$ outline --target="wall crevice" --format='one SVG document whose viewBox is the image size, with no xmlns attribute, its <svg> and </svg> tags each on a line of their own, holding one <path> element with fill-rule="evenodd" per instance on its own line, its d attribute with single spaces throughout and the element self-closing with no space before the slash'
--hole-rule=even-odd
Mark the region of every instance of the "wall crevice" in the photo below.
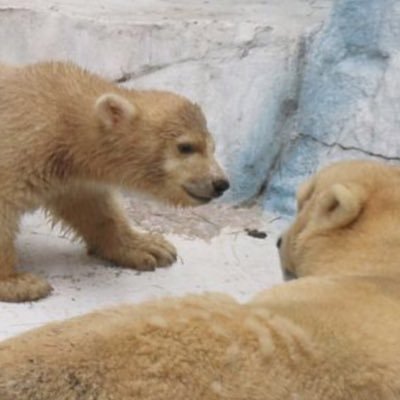
<svg viewBox="0 0 400 400">
<path fill-rule="evenodd" d="M 359 152 L 369 157 L 373 157 L 387 161 L 400 161 L 400 157 L 394 156 L 389 156 L 371 151 L 354 146 L 350 146 L 344 145 L 338 142 L 327 142 L 317 138 L 311 135 L 303 133 L 296 134 L 296 138 L 305 140 L 309 140 L 322 146 L 328 148 L 332 149 L 337 148 L 345 152 L 348 151 L 354 151 Z"/>
</svg>

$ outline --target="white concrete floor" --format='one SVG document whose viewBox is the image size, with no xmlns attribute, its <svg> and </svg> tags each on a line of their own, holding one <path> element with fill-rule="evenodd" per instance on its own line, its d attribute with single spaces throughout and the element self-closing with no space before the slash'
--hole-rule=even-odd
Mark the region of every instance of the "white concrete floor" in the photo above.
<svg viewBox="0 0 400 400">
<path fill-rule="evenodd" d="M 167 295 L 182 295 L 189 292 L 220 291 L 230 294 L 241 300 L 246 300 L 260 290 L 269 287 L 282 281 L 277 252 L 275 246 L 277 227 L 273 217 L 254 210 L 239 210 L 215 207 L 188 211 L 170 210 L 165 213 L 156 213 L 151 209 L 146 222 L 156 215 L 164 217 L 158 220 L 156 230 L 168 232 L 167 237 L 178 247 L 179 261 L 170 268 L 158 270 L 154 272 L 142 273 L 111 266 L 100 260 L 88 256 L 81 244 L 72 242 L 56 229 L 51 230 L 40 212 L 27 216 L 24 220 L 18 241 L 21 269 L 31 271 L 49 279 L 54 288 L 51 296 L 38 302 L 17 304 L 0 303 L 0 339 L 6 338 L 50 321 L 63 319 L 87 312 L 100 307 L 129 302 L 136 302 Z M 267 233 L 267 237 L 263 239 L 252 237 L 244 229 L 257 228 Z M 196 215 L 203 224 L 203 230 L 195 231 L 202 224 L 187 215 Z M 165 227 L 169 220 L 174 228 L 173 232 Z M 136 220 L 134 203 L 131 208 L 131 216 Z M 213 232 L 207 231 L 207 225 L 213 226 Z M 192 235 L 184 226 L 193 228 Z"/>
</svg>

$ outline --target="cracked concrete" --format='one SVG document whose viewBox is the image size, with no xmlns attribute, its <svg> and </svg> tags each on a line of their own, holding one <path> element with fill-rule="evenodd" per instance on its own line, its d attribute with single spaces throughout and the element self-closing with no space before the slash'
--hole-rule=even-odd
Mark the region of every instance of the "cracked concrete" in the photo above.
<svg viewBox="0 0 400 400">
<path fill-rule="evenodd" d="M 373 158 L 379 159 L 385 161 L 400 161 L 400 156 L 395 157 L 387 156 L 383 154 L 379 154 L 360 147 L 351 146 L 347 146 L 337 142 L 327 142 L 318 138 L 308 135 L 301 133 L 297 133 L 294 140 L 309 140 L 318 144 L 324 147 L 331 149 L 337 148 L 345 152 L 358 152 L 360 157 L 367 156 Z"/>
<path fill-rule="evenodd" d="M 242 41 L 234 43 L 227 42 L 229 43 L 218 42 L 217 48 L 212 47 L 205 52 L 200 54 L 195 57 L 179 58 L 179 54 L 176 59 L 164 64 L 160 64 L 156 65 L 152 64 L 147 64 L 140 66 L 136 71 L 123 71 L 121 76 L 115 77 L 113 80 L 118 83 L 124 83 L 156 73 L 164 69 L 178 65 L 187 63 L 198 62 L 204 63 L 206 59 L 217 62 L 221 60 L 222 56 L 225 60 L 238 58 L 241 59 L 246 58 L 252 50 L 264 48 L 268 46 L 271 39 L 262 37 L 263 34 L 268 33 L 272 34 L 273 28 L 269 26 L 255 26 L 252 37 L 247 41 L 245 37 Z"/>
</svg>

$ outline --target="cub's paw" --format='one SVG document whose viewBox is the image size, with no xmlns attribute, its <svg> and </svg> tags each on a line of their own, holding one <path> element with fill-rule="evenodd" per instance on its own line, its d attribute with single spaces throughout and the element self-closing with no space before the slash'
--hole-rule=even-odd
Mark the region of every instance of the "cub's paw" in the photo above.
<svg viewBox="0 0 400 400">
<path fill-rule="evenodd" d="M 51 293 L 53 289 L 47 281 L 32 274 L 21 272 L 0 280 L 0 301 L 9 302 L 17 302 L 34 301 L 46 297 Z"/>
<path fill-rule="evenodd" d="M 135 233 L 128 241 L 125 237 L 123 242 L 105 249 L 90 249 L 88 253 L 97 255 L 112 262 L 117 265 L 142 271 L 151 271 L 161 267 L 166 267 L 174 263 L 177 258 L 177 253 L 174 246 L 158 234 L 139 234 Z"/>
</svg>

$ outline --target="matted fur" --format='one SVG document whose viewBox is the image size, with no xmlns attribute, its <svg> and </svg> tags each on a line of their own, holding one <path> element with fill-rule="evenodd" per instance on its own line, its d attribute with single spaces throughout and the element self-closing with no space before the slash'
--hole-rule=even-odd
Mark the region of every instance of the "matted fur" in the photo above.
<svg viewBox="0 0 400 400">
<path fill-rule="evenodd" d="M 352 162 L 336 165 L 318 175 L 315 188 L 302 207 L 290 232 L 291 239 L 284 237 L 284 253 L 294 244 L 302 265 L 312 265 L 316 269 L 306 271 L 309 276 L 263 292 L 247 304 L 240 304 L 229 297 L 218 294 L 164 299 L 135 306 L 120 306 L 40 328 L 0 343 L 0 400 L 137 400 L 396 400 L 400 399 L 400 281 L 392 266 L 399 257 L 398 234 L 400 202 L 393 184 L 398 183 L 397 168 L 377 164 Z M 362 211 L 352 221 L 352 248 L 338 253 L 334 260 L 322 256 L 336 250 L 336 236 L 326 232 L 335 230 L 332 215 L 339 216 L 339 229 L 343 231 L 344 214 L 336 208 L 345 204 L 354 216 L 356 198 L 363 202 Z M 303 211 L 306 216 L 302 226 L 309 222 L 318 230 L 318 217 L 325 227 L 314 232 L 312 242 L 295 241 Z M 378 231 L 375 236 L 383 235 L 388 243 L 382 248 L 380 242 L 365 241 L 363 230 L 364 225 L 375 226 Z M 362 268 L 370 253 L 372 261 L 381 251 L 381 261 L 367 264 L 364 273 Z M 333 185 L 346 185 L 347 191 L 336 190 L 325 193 Z M 323 267 L 317 268 L 320 261 L 332 275 L 319 276 Z M 348 203 L 350 187 L 357 186 L 353 199 Z M 386 203 L 374 202 L 381 191 Z M 322 211 L 331 213 L 328 224 Z M 297 265 L 296 259 L 290 258 L 294 271 Z M 316 246 L 315 252 L 306 251 L 310 245 Z M 355 223 L 358 218 L 363 218 L 363 224 Z M 391 218 L 386 218 L 386 211 L 390 212 Z"/>
<path fill-rule="evenodd" d="M 132 229 L 115 195 L 115 187 L 139 191 L 178 206 L 193 206 L 202 204 L 221 194 L 227 187 L 227 181 L 214 156 L 214 144 L 206 125 L 206 120 L 199 107 L 183 97 L 169 92 L 127 90 L 70 63 L 49 62 L 19 67 L 0 65 L 0 301 L 26 301 L 38 299 L 49 294 L 51 287 L 45 280 L 29 273 L 21 273 L 16 270 L 17 259 L 14 244 L 21 214 L 42 206 L 55 221 L 60 221 L 85 242 L 90 252 L 125 267 L 143 270 L 149 270 L 169 265 L 176 260 L 176 248 L 159 235 L 142 235 Z M 191 152 L 179 150 L 181 145 L 190 146 Z"/>
</svg>

